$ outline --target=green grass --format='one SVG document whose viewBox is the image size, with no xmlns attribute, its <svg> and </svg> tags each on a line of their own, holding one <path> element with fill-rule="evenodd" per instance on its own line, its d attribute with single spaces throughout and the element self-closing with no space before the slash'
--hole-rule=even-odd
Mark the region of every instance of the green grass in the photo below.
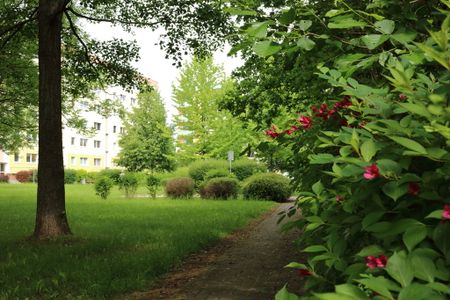
<svg viewBox="0 0 450 300">
<path fill-rule="evenodd" d="M 32 242 L 25 240 L 32 232 L 34 224 L 36 186 L 31 184 L 13 185 L 0 184 L 0 299 L 49 298 L 62 299 L 109 299 L 114 296 L 134 291 L 148 289 L 155 278 L 168 271 L 176 265 L 187 255 L 215 242 L 235 229 L 244 225 L 251 219 L 260 215 L 274 205 L 273 203 L 252 201 L 230 201 L 150 199 L 126 199 L 115 189 L 108 200 L 102 200 L 94 195 L 93 185 L 66 185 L 68 219 L 75 236 L 50 242 Z"/>
</svg>

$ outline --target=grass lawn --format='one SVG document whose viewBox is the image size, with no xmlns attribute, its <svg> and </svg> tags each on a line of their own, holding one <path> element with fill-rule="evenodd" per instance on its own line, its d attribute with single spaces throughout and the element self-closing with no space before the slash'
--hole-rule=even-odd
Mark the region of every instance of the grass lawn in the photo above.
<svg viewBox="0 0 450 300">
<path fill-rule="evenodd" d="M 96 197 L 92 185 L 66 185 L 68 219 L 74 236 L 69 238 L 43 243 L 30 242 L 25 240 L 33 231 L 35 212 L 35 202 L 36 186 L 31 184 L 12 185 L 0 184 L 0 299 L 50 298 L 61 299 L 109 299 L 114 296 L 132 291 L 147 289 L 156 277 L 169 270 L 187 255 L 209 245 L 273 207 L 274 203 L 251 201 L 224 201 L 152 199 L 125 199 L 119 191 L 115 190 L 107 201 Z"/>
</svg>

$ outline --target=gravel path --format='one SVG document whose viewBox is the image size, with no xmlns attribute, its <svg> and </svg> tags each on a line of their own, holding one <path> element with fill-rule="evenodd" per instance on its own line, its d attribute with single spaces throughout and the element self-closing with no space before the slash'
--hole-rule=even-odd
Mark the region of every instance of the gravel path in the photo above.
<svg viewBox="0 0 450 300">
<path fill-rule="evenodd" d="M 278 213 L 289 208 L 293 204 L 287 203 L 279 206 L 273 211 L 246 228 L 232 235 L 213 248 L 195 255 L 190 258 L 177 270 L 169 274 L 152 290 L 144 293 L 134 293 L 131 298 L 137 299 L 200 300 L 256 300 L 273 299 L 277 291 L 287 283 L 290 291 L 301 291 L 301 279 L 294 270 L 283 268 L 289 262 L 301 260 L 298 252 L 293 245 L 293 241 L 299 233 L 291 231 L 287 234 L 282 234 L 277 224 Z"/>
</svg>

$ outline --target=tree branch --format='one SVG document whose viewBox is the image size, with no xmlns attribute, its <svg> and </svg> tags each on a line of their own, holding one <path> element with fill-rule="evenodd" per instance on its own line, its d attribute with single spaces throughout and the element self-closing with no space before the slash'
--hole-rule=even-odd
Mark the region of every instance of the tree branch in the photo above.
<svg viewBox="0 0 450 300">
<path fill-rule="evenodd" d="M 32 21 L 36 18 L 36 14 L 38 10 L 37 6 L 28 17 L 27 19 L 17 23 L 4 30 L 0 33 L 0 37 L 7 33 L 11 31 L 13 32 L 8 36 L 6 38 L 3 42 L 0 47 L 0 49 L 3 49 L 8 42 L 28 23 Z"/>
<path fill-rule="evenodd" d="M 68 10 L 78 17 L 86 19 L 92 21 L 97 22 L 118 23 L 126 25 L 145 26 L 155 26 L 159 24 L 159 22 L 131 22 L 119 19 L 113 19 L 115 18 L 110 19 L 104 18 L 99 18 L 85 15 L 77 11 L 76 11 L 71 7 L 69 7 Z"/>
<path fill-rule="evenodd" d="M 89 65 L 94 69 L 96 69 L 96 68 L 92 63 L 89 54 L 89 49 L 85 42 L 83 40 L 78 33 L 76 28 L 67 10 L 65 10 L 64 13 L 66 16 L 69 22 L 69 25 L 73 33 L 77 39 L 81 44 L 84 50 L 86 59 Z"/>
</svg>

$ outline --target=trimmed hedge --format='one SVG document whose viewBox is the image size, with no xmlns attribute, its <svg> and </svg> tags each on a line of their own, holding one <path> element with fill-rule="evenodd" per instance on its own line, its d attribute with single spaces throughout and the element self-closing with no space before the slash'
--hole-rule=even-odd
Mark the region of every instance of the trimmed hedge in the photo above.
<svg viewBox="0 0 450 300">
<path fill-rule="evenodd" d="M 77 170 L 71 169 L 65 169 L 64 172 L 64 183 L 67 184 L 73 184 L 77 182 L 78 182 L 78 175 L 77 177 L 78 172 Z"/>
<path fill-rule="evenodd" d="M 243 159 L 239 160 L 235 161 L 237 162 L 232 163 L 232 172 L 236 177 L 238 180 L 242 181 L 251 176 L 258 173 L 263 173 L 267 172 L 267 167 L 263 164 L 253 160 L 246 159 Z"/>
<path fill-rule="evenodd" d="M 204 177 L 204 180 L 207 181 L 214 178 L 226 177 L 231 178 L 229 177 L 234 177 L 234 174 L 230 174 L 230 172 L 226 169 L 212 169 L 207 172 Z"/>
<path fill-rule="evenodd" d="M 0 183 L 7 183 L 9 182 L 9 178 L 8 175 L 4 174 L 0 174 Z"/>
<path fill-rule="evenodd" d="M 200 190 L 200 194 L 202 198 L 213 199 L 221 199 L 236 198 L 238 194 L 239 190 L 239 184 L 237 179 L 226 177 L 219 177 L 217 178 L 213 178 L 211 179 L 201 186 Z"/>
<path fill-rule="evenodd" d="M 248 178 L 245 182 L 243 188 L 243 195 L 245 199 L 266 200 L 281 202 L 286 201 L 291 194 L 292 190 L 290 186 L 290 180 L 285 176 L 273 173 L 259 173 L 261 174 L 256 174 Z"/>
<path fill-rule="evenodd" d="M 198 184 L 206 179 L 205 178 L 205 177 L 208 172 L 215 169 L 227 169 L 227 161 L 221 160 L 217 160 L 209 159 L 207 160 L 201 160 L 193 162 L 189 167 L 189 176 Z"/>
<path fill-rule="evenodd" d="M 185 198 L 192 197 L 194 193 L 194 182 L 191 178 L 187 177 L 181 177 L 179 178 L 174 178 L 167 181 L 165 186 L 165 190 L 168 197 L 177 198 Z"/>
</svg>

